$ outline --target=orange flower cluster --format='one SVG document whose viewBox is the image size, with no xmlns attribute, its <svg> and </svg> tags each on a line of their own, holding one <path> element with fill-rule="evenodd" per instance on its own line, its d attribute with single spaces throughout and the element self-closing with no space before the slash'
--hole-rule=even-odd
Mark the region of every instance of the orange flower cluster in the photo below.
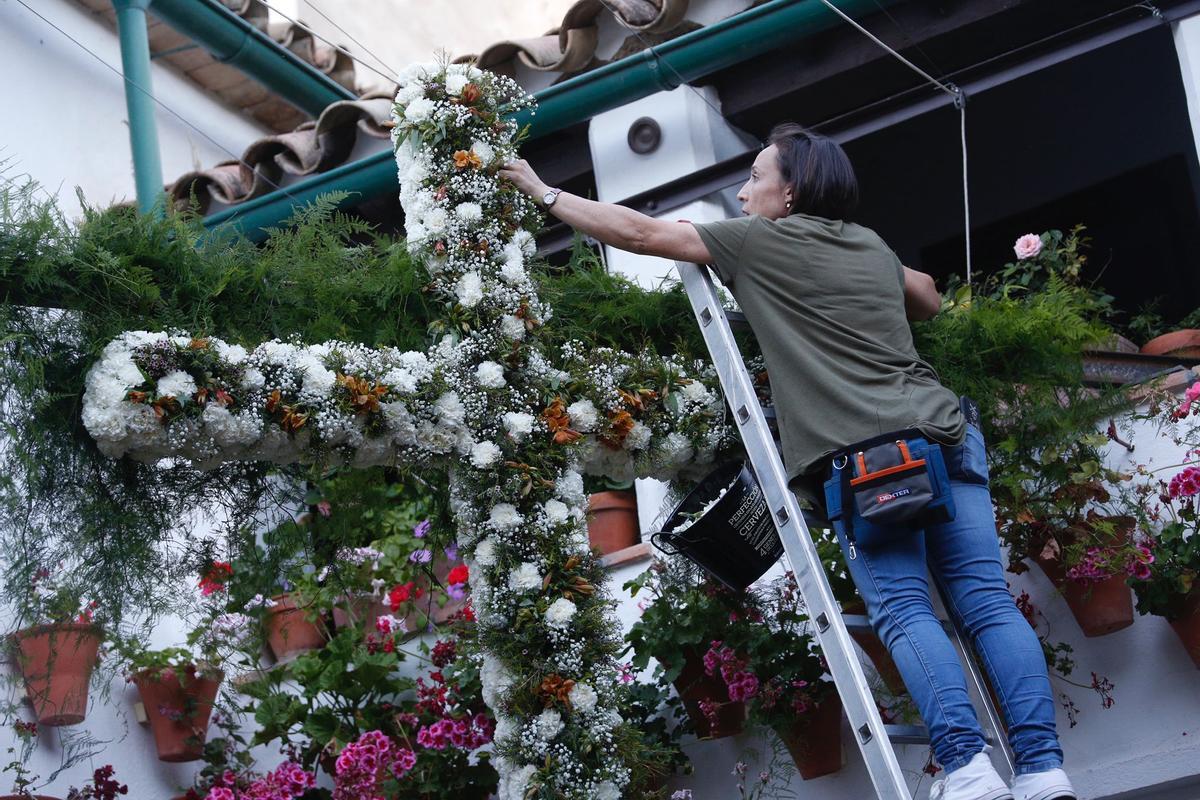
<svg viewBox="0 0 1200 800">
<path fill-rule="evenodd" d="M 541 413 L 542 418 L 547 424 L 553 436 L 555 444 L 568 444 L 579 439 L 581 434 L 570 427 L 570 418 L 563 401 L 561 397 L 556 397 L 554 401 Z"/>
<path fill-rule="evenodd" d="M 483 162 L 473 150 L 458 150 L 453 154 L 453 158 L 456 169 L 465 169 L 469 167 L 477 170 L 483 167 Z"/>
<path fill-rule="evenodd" d="M 478 101 L 482 96 L 482 89 L 477 85 L 473 83 L 469 83 L 464 86 L 459 95 L 460 101 L 465 105 L 471 105 Z"/>
<path fill-rule="evenodd" d="M 280 389 L 274 389 L 264 405 L 267 413 L 276 416 L 281 428 L 286 432 L 291 433 L 297 432 L 307 423 L 308 413 L 300 412 L 296 406 L 288 405 L 283 403 Z"/>
<path fill-rule="evenodd" d="M 570 702 L 569 695 L 575 684 L 575 680 L 564 678 L 555 672 L 543 679 L 539 688 L 539 693 L 546 707 L 550 707 L 556 701 L 561 703 L 570 708 Z"/>
<path fill-rule="evenodd" d="M 598 440 L 611 449 L 618 450 L 622 448 L 625 440 L 633 428 L 636 422 L 629 410 L 621 409 L 610 414 L 608 418 L 609 424 L 609 431 L 597 435 Z M 652 401 L 658 397 L 658 393 L 654 390 L 642 388 L 632 392 L 621 389 L 617 390 L 628 409 L 639 411 L 644 411 L 646 401 Z"/>
<path fill-rule="evenodd" d="M 382 384 L 372 385 L 365 379 L 345 375 L 338 373 L 337 382 L 349 393 L 351 406 L 355 413 L 361 415 L 380 411 L 380 400 L 387 392 L 389 387 Z"/>
</svg>

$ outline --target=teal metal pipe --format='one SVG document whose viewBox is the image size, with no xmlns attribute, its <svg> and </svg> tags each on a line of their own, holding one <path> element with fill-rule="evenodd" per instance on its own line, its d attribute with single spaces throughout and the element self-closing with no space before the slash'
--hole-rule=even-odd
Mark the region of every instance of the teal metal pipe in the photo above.
<svg viewBox="0 0 1200 800">
<path fill-rule="evenodd" d="M 356 95 L 284 47 L 215 0 L 135 0 L 147 5 L 152 12 L 177 31 L 204 46 L 216 59 L 242 71 L 314 118 L 328 105 L 339 100 L 354 99 Z"/>
<path fill-rule="evenodd" d="M 151 0 L 113 0 L 119 35 L 136 191 L 139 210 L 145 214 L 153 209 L 164 187 L 155 115 L 146 11 Z"/>
<path fill-rule="evenodd" d="M 773 0 L 762 5 L 586 73 L 536 93 L 536 116 L 528 109 L 514 118 L 522 125 L 528 123 L 530 138 L 545 136 L 609 110 L 657 92 L 667 90 L 844 23 L 818 0 Z M 284 188 L 209 216 L 204 221 L 209 228 L 232 222 L 249 237 L 264 239 L 266 227 L 275 226 L 288 217 L 296 205 L 309 203 L 321 194 L 343 190 L 358 199 L 397 189 L 397 174 L 391 151 L 383 151 L 290 185 Z M 833 0 L 840 9 L 854 18 L 893 4 L 900 0 Z"/>
</svg>

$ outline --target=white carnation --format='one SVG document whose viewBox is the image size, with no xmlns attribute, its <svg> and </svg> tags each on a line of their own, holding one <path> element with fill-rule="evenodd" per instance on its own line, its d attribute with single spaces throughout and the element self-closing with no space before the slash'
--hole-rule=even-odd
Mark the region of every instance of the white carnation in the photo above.
<svg viewBox="0 0 1200 800">
<path fill-rule="evenodd" d="M 459 74 L 447 74 L 446 81 L 446 89 L 447 93 L 454 96 L 458 96 L 469 81 L 465 75 Z"/>
<path fill-rule="evenodd" d="M 197 390 L 196 383 L 188 373 L 177 370 L 169 373 L 160 378 L 157 385 L 157 393 L 161 396 L 172 396 L 181 403 L 190 402 L 192 396 Z"/>
<path fill-rule="evenodd" d="M 564 723 L 558 711 L 553 708 L 545 708 L 534 721 L 533 725 L 536 738 L 548 743 L 564 729 Z"/>
<path fill-rule="evenodd" d="M 451 391 L 445 393 L 438 397 L 434 404 L 434 410 L 437 415 L 444 423 L 453 424 L 461 424 L 465 418 L 465 409 L 457 393 Z"/>
<path fill-rule="evenodd" d="M 473 466 L 482 469 L 493 465 L 501 458 L 501 450 L 496 444 L 490 441 L 482 441 L 477 443 L 472 447 L 470 459 Z"/>
<path fill-rule="evenodd" d="M 570 510 L 568 506 L 559 500 L 552 499 L 545 502 L 543 506 L 548 521 L 552 524 L 560 524 L 567 521 L 570 516 Z"/>
<path fill-rule="evenodd" d="M 524 338 L 526 331 L 524 321 L 513 315 L 503 315 L 500 321 L 500 329 L 503 335 L 510 339 L 519 341 Z"/>
<path fill-rule="evenodd" d="M 536 251 L 536 240 L 533 234 L 523 229 L 514 232 L 512 240 L 526 256 L 532 256 Z"/>
<path fill-rule="evenodd" d="M 394 368 L 385 373 L 381 379 L 382 383 L 395 391 L 407 394 L 415 392 L 418 386 L 418 380 L 409 370 L 402 368 Z"/>
<path fill-rule="evenodd" d="M 595 708 L 598 698 L 594 689 L 588 684 L 581 682 L 576 682 L 568 694 L 568 698 L 574 710 L 583 713 L 589 713 Z"/>
<path fill-rule="evenodd" d="M 703 383 L 697 380 L 692 380 L 691 382 L 683 386 L 680 390 L 683 396 L 690 401 L 698 405 L 705 405 L 709 403 L 711 399 L 711 395 Z"/>
<path fill-rule="evenodd" d="M 414 124 L 422 122 L 428 119 L 435 109 L 435 105 L 433 101 L 423 97 L 419 97 L 410 102 L 406 107 L 404 112 L 406 121 Z"/>
<path fill-rule="evenodd" d="M 522 517 L 514 505 L 507 503 L 500 503 L 493 506 L 489 514 L 489 521 L 493 527 L 499 530 L 508 530 L 516 527 L 520 525 L 522 521 Z"/>
<path fill-rule="evenodd" d="M 623 445 L 627 450 L 639 450 L 645 448 L 650 441 L 652 432 L 650 428 L 640 422 L 635 422 L 625 439 Z"/>
<path fill-rule="evenodd" d="M 547 609 L 544 616 L 547 624 L 550 627 L 559 630 L 565 629 L 577 611 L 576 605 L 572 601 L 565 598 L 559 598 L 552 603 Z"/>
<path fill-rule="evenodd" d="M 497 543 L 494 536 L 489 535 L 481 540 L 476 546 L 474 552 L 474 558 L 477 563 L 484 567 L 492 567 L 496 565 L 497 561 L 497 556 L 496 549 Z"/>
<path fill-rule="evenodd" d="M 537 771 L 536 766 L 526 765 L 502 777 L 498 790 L 498 800 L 525 800 L 528 790 L 530 780 Z"/>
<path fill-rule="evenodd" d="M 460 278 L 455 287 L 455 293 L 461 305 L 465 308 L 471 308 L 478 304 L 483 298 L 483 292 L 482 279 L 479 273 L 474 271 L 469 271 Z"/>
<path fill-rule="evenodd" d="M 477 140 L 473 143 L 471 148 L 480 159 L 486 167 L 495 159 L 495 151 L 492 146 L 482 141 Z"/>
<path fill-rule="evenodd" d="M 519 440 L 531 433 L 535 421 L 533 415 L 527 413 L 513 412 L 506 412 L 503 416 L 503 423 L 505 428 L 514 439 Z"/>
<path fill-rule="evenodd" d="M 582 474 L 575 470 L 566 470 L 556 483 L 556 492 L 565 502 L 571 505 L 581 505 L 585 498 L 583 479 Z"/>
<path fill-rule="evenodd" d="M 529 562 L 524 562 L 510 572 L 508 584 L 510 589 L 515 592 L 525 592 L 542 588 L 543 578 L 536 566 Z"/>
<path fill-rule="evenodd" d="M 428 210 L 421 221 L 428 233 L 432 235 L 438 235 L 445 231 L 447 220 L 447 214 L 445 209 L 440 207 L 435 207 Z"/>
<path fill-rule="evenodd" d="M 622 796 L 618 787 L 611 781 L 606 780 L 596 785 L 593 796 L 594 800 L 621 800 Z"/>
<path fill-rule="evenodd" d="M 454 213 L 461 220 L 466 223 L 473 223 L 482 219 L 483 213 L 482 208 L 478 203 L 472 202 L 463 202 L 457 206 Z"/>
<path fill-rule="evenodd" d="M 486 388 L 500 388 L 506 385 L 503 366 L 496 362 L 492 361 L 482 361 L 476 368 L 475 373 L 475 377 L 479 384 Z"/>
<path fill-rule="evenodd" d="M 228 363 L 234 365 L 238 365 L 245 361 L 248 356 L 246 349 L 239 345 L 231 345 L 220 340 L 214 340 L 213 345 L 219 357 Z"/>
<path fill-rule="evenodd" d="M 598 413 L 594 404 L 589 399 L 582 399 L 569 405 L 567 411 L 572 427 L 578 431 L 584 433 L 594 431 L 598 420 Z"/>
</svg>

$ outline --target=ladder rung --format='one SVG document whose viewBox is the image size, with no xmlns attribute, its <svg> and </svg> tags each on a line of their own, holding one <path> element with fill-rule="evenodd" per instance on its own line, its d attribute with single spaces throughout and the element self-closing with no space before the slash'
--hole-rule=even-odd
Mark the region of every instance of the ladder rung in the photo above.
<svg viewBox="0 0 1200 800">
<path fill-rule="evenodd" d="M 843 620 L 847 630 L 857 632 L 873 632 L 867 616 L 855 614 L 843 614 Z M 938 620 L 946 631 L 953 631 L 952 623 L 948 620 L 939 618 Z M 808 525 L 813 526 L 812 521 Z M 808 521 L 807 515 L 805 520 Z"/>
<path fill-rule="evenodd" d="M 749 324 L 744 313 L 739 311 L 725 310 L 725 316 L 731 327 L 738 328 L 748 328 Z"/>
<path fill-rule="evenodd" d="M 928 730 L 925 726 L 915 725 L 884 724 L 884 728 L 890 741 L 896 744 L 927 744 L 931 741 Z"/>
</svg>

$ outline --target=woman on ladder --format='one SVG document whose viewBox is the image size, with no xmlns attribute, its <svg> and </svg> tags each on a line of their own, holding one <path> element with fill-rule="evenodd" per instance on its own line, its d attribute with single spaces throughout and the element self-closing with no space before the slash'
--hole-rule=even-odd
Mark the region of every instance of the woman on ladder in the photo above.
<svg viewBox="0 0 1200 800">
<path fill-rule="evenodd" d="M 745 216 L 708 224 L 683 224 L 651 218 L 624 207 L 591 201 L 545 185 L 523 159 L 509 164 L 500 173 L 565 223 L 605 244 L 636 253 L 710 265 L 735 296 L 757 336 L 770 375 L 790 487 L 801 497 L 819 501 L 822 480 L 833 518 L 849 480 L 839 480 L 840 470 L 852 469 L 846 446 L 893 432 L 912 433 L 908 444 L 938 452 L 945 464 L 952 519 L 925 526 L 924 531 L 867 522 L 849 504 L 850 531 L 841 520 L 835 526 L 853 578 L 866 603 L 870 621 L 888 647 L 930 732 L 933 751 L 947 776 L 933 785 L 930 797 L 939 800 L 1073 800 L 1077 797 L 1065 772 L 1055 726 L 1055 709 L 1041 644 L 1015 605 L 1004 579 L 989 490 L 984 441 L 978 427 L 968 424 L 957 398 L 915 352 L 907 319 L 926 319 L 937 313 L 941 301 L 930 277 L 908 269 L 873 231 L 849 221 L 859 192 L 853 169 L 841 146 L 791 123 L 775 127 L 738 195 Z M 1011 789 L 992 766 L 959 659 L 931 605 L 926 568 L 940 584 L 950 607 L 984 663 L 1005 717 L 1017 764 Z"/>
</svg>

